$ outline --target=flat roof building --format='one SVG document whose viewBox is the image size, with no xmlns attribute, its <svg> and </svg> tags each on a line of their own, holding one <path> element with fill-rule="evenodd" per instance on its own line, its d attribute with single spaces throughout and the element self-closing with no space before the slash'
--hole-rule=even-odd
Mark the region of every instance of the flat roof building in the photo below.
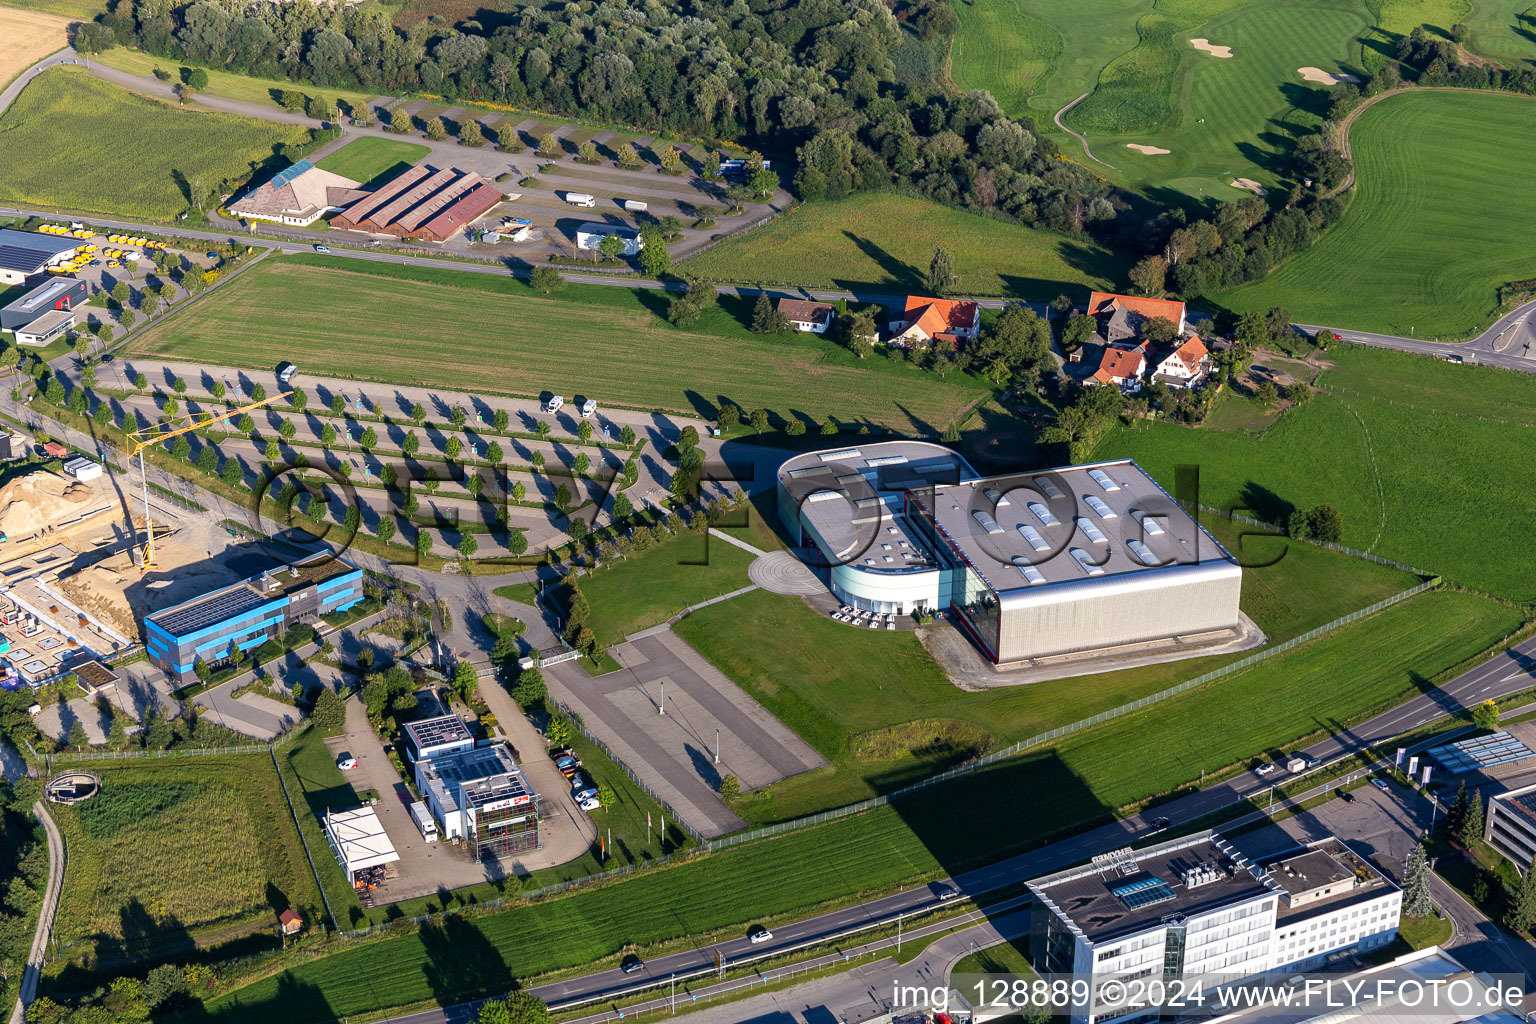
<svg viewBox="0 0 1536 1024">
<path fill-rule="evenodd" d="M 621 255 L 636 255 L 645 245 L 638 230 L 622 225 L 587 222 L 579 225 L 575 232 L 575 240 L 578 248 L 586 250 L 598 250 L 606 237 L 614 236 L 620 239 L 624 245 Z"/>
<path fill-rule="evenodd" d="M 475 741 L 467 726 L 457 714 L 449 714 L 406 723 L 404 727 L 414 760 L 427 759 L 475 746 Z"/>
<path fill-rule="evenodd" d="M 15 330 L 17 344 L 33 346 L 45 346 L 54 339 L 66 333 L 75 325 L 76 313 L 69 309 L 50 309 L 35 319 Z"/>
<path fill-rule="evenodd" d="M 373 868 L 378 868 L 401 860 L 373 808 L 361 806 L 354 809 L 326 812 L 323 825 L 328 842 L 347 875 L 349 883 L 355 884 L 359 874 Z"/>
<path fill-rule="evenodd" d="M 147 656 L 177 684 L 189 682 L 199 659 L 214 669 L 231 660 L 236 652 L 256 647 L 295 624 L 316 622 L 323 615 L 346 609 L 363 599 L 362 570 L 345 558 L 323 553 L 292 564 L 279 565 L 242 581 L 144 617 Z"/>
<path fill-rule="evenodd" d="M 87 299 L 87 287 L 85 281 L 70 276 L 56 276 L 40 284 L 0 309 L 0 328 L 14 331 L 31 323 L 50 310 L 70 310 Z"/>
<path fill-rule="evenodd" d="M 1125 460 L 982 478 L 960 456 L 936 444 L 897 440 L 797 455 L 778 470 L 778 512 L 804 560 L 819 571 L 835 595 L 848 604 L 880 613 L 945 610 L 995 664 L 1016 664 L 1188 649 L 1190 654 L 1241 638 L 1248 628 L 1239 608 L 1242 570 L 1220 544 L 1133 461 Z"/>
<path fill-rule="evenodd" d="M 49 267 L 61 264 L 73 257 L 83 243 L 79 240 L 69 236 L 59 236 L 9 229 L 0 229 L 0 285 L 14 285 L 23 284 Z"/>
<path fill-rule="evenodd" d="M 509 745 L 496 743 L 487 746 L 460 748 L 415 762 L 416 786 L 447 839 L 463 838 L 470 860 L 494 859 L 539 848 L 538 796 L 517 765 Z"/>
<path fill-rule="evenodd" d="M 1267 971 L 1301 971 L 1354 952 L 1385 947 L 1396 937 L 1401 895 L 1396 885 L 1336 839 L 1329 838 L 1256 865 L 1214 832 L 1206 831 L 1144 849 L 1124 849 L 1097 856 L 1089 863 L 1028 882 L 1040 908 L 1031 920 L 1031 957 L 1036 971 L 1048 975 L 1074 975 L 1099 983 L 1111 979 L 1215 975 L 1230 983 Z M 1158 1006 L 1105 1005 L 1090 997 L 1072 1005 L 1070 1015 L 1075 1024 L 1153 1020 L 1164 1015 Z"/>
<path fill-rule="evenodd" d="M 1485 841 L 1511 862 L 1522 875 L 1529 871 L 1536 854 L 1536 784 L 1497 793 L 1488 800 L 1484 830 Z M 1473 799 L 1481 799 L 1480 795 L 1474 792 Z"/>
</svg>

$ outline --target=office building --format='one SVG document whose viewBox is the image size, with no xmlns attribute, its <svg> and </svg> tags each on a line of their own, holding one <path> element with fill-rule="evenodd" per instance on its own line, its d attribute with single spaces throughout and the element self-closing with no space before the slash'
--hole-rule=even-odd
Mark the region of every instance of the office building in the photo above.
<svg viewBox="0 0 1536 1024">
<path fill-rule="evenodd" d="M 533 850 L 539 846 L 538 796 L 517 765 L 510 747 L 503 742 L 481 747 L 460 747 L 415 762 L 416 789 L 441 827 L 441 835 L 447 839 L 462 838 L 470 860 L 492 859 Z"/>
<path fill-rule="evenodd" d="M 1487 802 L 1484 838 L 1487 843 L 1511 862 L 1522 875 L 1529 870 L 1536 853 L 1536 784 L 1496 794 Z M 1473 798 L 1481 798 L 1475 792 Z"/>
<path fill-rule="evenodd" d="M 68 311 L 85 302 L 87 297 L 87 287 L 85 281 L 69 276 L 56 276 L 43 282 L 0 309 L 0 327 L 12 331 L 28 326 L 49 311 Z"/>
</svg>

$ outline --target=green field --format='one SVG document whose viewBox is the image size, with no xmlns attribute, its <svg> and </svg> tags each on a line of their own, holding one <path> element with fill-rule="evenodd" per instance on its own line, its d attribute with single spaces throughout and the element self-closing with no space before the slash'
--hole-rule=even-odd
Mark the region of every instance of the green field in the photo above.
<svg viewBox="0 0 1536 1024">
<path fill-rule="evenodd" d="M 105 0 L 7 0 L 5 6 L 40 11 L 83 20 L 91 20 L 106 11 L 107 7 Z"/>
<path fill-rule="evenodd" d="M 255 77 L 205 67 L 209 76 L 209 85 L 200 91 L 226 98 L 269 105 L 275 109 L 281 106 L 273 94 L 295 89 L 307 95 L 319 96 L 329 101 L 339 99 L 349 104 L 366 104 L 376 94 L 329 87 L 322 88 L 305 83 Z M 94 61 L 127 73 L 149 77 L 157 70 L 169 71 L 174 77 L 182 66 L 179 62 L 119 46 L 92 57 Z"/>
<path fill-rule="evenodd" d="M 1352 139 L 1357 171 L 1356 194 L 1343 218 L 1309 250 L 1278 267 L 1264 281 L 1221 294 L 1216 300 L 1238 311 L 1281 305 L 1305 322 L 1417 337 L 1464 337 L 1494 314 L 1500 284 L 1536 277 L 1536 252 L 1529 243 L 1536 230 L 1536 209 L 1527 200 L 1521 177 L 1510 170 L 1536 162 L 1536 135 L 1529 130 L 1536 108 L 1531 98 L 1509 94 L 1423 92 L 1391 97 L 1365 111 L 1354 124 Z"/>
<path fill-rule="evenodd" d="M 267 260 L 156 327 L 135 343 L 134 351 L 237 367 L 267 367 L 297 351 L 324 352 L 327 373 L 360 379 L 536 395 L 542 390 L 596 395 L 615 405 L 712 415 L 720 399 L 804 420 L 875 421 L 905 428 L 947 423 L 985 393 L 981 381 L 952 373 L 945 382 L 922 370 L 881 360 L 863 360 L 821 338 L 797 334 L 768 339 L 749 333 L 751 300 L 727 299 L 686 330 L 672 327 L 654 313 L 667 300 L 653 291 L 574 285 L 547 299 L 514 279 L 454 271 L 369 264 L 363 272 L 352 259 L 304 257 Z M 382 344 L 377 315 L 387 315 L 387 344 Z"/>
<path fill-rule="evenodd" d="M 733 281 L 781 283 L 852 290 L 921 291 L 935 247 L 949 251 L 959 281 L 954 290 L 964 294 L 1051 298 L 1063 291 L 1083 299 L 1087 290 L 1109 287 L 1123 279 L 1130 262 L 1096 245 L 940 206 L 926 200 L 893 194 L 864 194 L 842 200 L 802 206 L 768 225 L 685 261 L 683 270 L 708 278 Z"/>
<path fill-rule="evenodd" d="M 99 769 L 104 791 L 89 802 L 53 809 L 69 851 L 56 931 L 62 946 L 70 947 L 65 963 L 93 956 L 110 959 L 150 955 L 193 937 L 203 944 L 271 928 L 279 912 L 291 906 L 312 922 L 319 921 L 321 901 L 270 758 L 263 749 L 252 754 L 167 761 L 129 761 Z"/>
<path fill-rule="evenodd" d="M 1195 693 L 1161 705 L 1162 714 L 1142 716 L 1133 744 L 1092 744 L 1088 733 L 1070 751 L 1033 753 L 853 818 L 734 849 L 614 884 L 479 918 L 451 918 L 442 926 L 349 948 L 239 989 L 186 1019 L 262 1024 L 276 1012 L 293 1021 L 325 1020 L 423 1000 L 446 1004 L 560 969 L 612 964 L 624 948 L 646 954 L 650 945 L 686 935 L 692 944 L 740 934 L 749 922 L 777 920 L 829 901 L 978 863 L 1068 828 L 1106 819 L 1120 797 L 1144 798 L 1199 777 L 1197 773 L 1171 776 L 1187 763 L 1222 764 L 1247 757 L 1255 749 L 1281 749 L 1302 734 L 1348 723 L 1364 712 L 1412 692 L 1505 634 L 1518 618 L 1512 610 L 1468 594 L 1425 594 L 1277 661 L 1222 683 L 1208 695 Z M 984 831 L 966 826 L 996 810 L 998 792 L 1029 793 L 1028 813 L 993 815 Z M 1232 715 L 1251 701 L 1265 713 Z M 1159 757 L 1143 771 L 1147 750 Z"/>
<path fill-rule="evenodd" d="M 600 641 L 611 646 L 629 634 L 659 624 L 686 607 L 750 585 L 746 569 L 755 556 L 729 543 L 699 534 L 686 534 L 582 578 L 581 591 L 592 607 L 591 624 Z"/>
<path fill-rule="evenodd" d="M 50 70 L 29 84 L 0 120 L 0 201 L 169 221 L 228 177 L 244 177 L 272 155 L 276 143 L 295 144 L 307 138 L 304 128 L 249 120 L 225 114 L 184 111 L 116 89 L 75 69 Z"/>
<path fill-rule="evenodd" d="M 1249 508 L 1266 521 L 1283 521 L 1291 508 L 1332 502 L 1344 515 L 1343 542 L 1514 600 L 1536 601 L 1536 582 L 1512 553 L 1527 549 L 1529 495 L 1536 489 L 1536 461 L 1528 457 L 1536 443 L 1536 379 L 1523 373 L 1451 364 L 1427 358 L 1358 347 L 1337 347 L 1326 354 L 1335 365 L 1320 377 L 1321 394 L 1307 405 L 1287 411 L 1262 438 L 1159 422 L 1111 429 L 1096 449 L 1095 458 L 1131 457 L 1168 486 L 1178 463 L 1199 465 L 1203 501 L 1214 506 Z"/>
<path fill-rule="evenodd" d="M 319 168 L 368 185 L 377 179 L 379 183 L 386 181 L 428 155 L 431 147 L 399 140 L 385 139 L 373 136 L 364 136 L 353 140 L 318 163 Z"/>
<path fill-rule="evenodd" d="M 1536 11 L 1528 0 L 1475 0 L 1472 13 L 1464 18 L 1471 31 L 1468 47 L 1475 52 L 1520 66 L 1529 66 L 1529 62 L 1536 60 Z"/>
<path fill-rule="evenodd" d="M 949 763 L 1086 717 L 1169 686 L 1241 657 L 1227 655 L 968 694 L 952 684 L 913 634 L 854 630 L 814 611 L 797 599 L 755 592 L 694 613 L 676 625 L 676 632 L 833 763 L 832 767 L 798 776 L 755 793 L 737 809 L 752 822 L 780 820 L 862 799 L 929 774 Z M 1244 578 L 1242 608 L 1275 641 L 1288 639 L 1415 584 L 1411 575 L 1311 546 L 1296 545 L 1273 567 L 1249 569 Z M 1278 551 L 1278 541 L 1260 539 L 1246 543 L 1241 557 L 1259 563 Z M 1235 551 L 1237 529 L 1219 519 L 1210 524 L 1214 533 Z"/>
</svg>

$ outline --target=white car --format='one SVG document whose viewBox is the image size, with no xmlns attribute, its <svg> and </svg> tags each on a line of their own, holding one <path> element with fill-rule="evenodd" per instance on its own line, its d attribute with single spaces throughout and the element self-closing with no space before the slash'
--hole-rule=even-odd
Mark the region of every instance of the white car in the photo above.
<svg viewBox="0 0 1536 1024">
<path fill-rule="evenodd" d="M 358 758 L 347 756 L 339 759 L 337 763 L 338 770 L 347 771 L 354 769 L 358 766 Z"/>
<path fill-rule="evenodd" d="M 1379 778 L 1373 778 L 1371 781 L 1372 785 L 1384 792 L 1390 792 L 1387 782 Z"/>
<path fill-rule="evenodd" d="M 314 251 L 318 253 L 328 254 L 332 251 L 329 247 L 322 244 L 316 243 L 313 247 Z"/>
<path fill-rule="evenodd" d="M 1272 763 L 1267 763 L 1259 766 L 1255 770 L 1256 774 L 1262 776 L 1266 776 L 1276 771 L 1276 765 Z"/>
<path fill-rule="evenodd" d="M 580 808 L 585 811 L 593 811 L 601 808 L 601 802 L 597 797 L 593 796 L 582 799 L 579 804 Z"/>
<path fill-rule="evenodd" d="M 758 926 L 748 934 L 749 941 L 753 944 L 758 944 L 769 941 L 773 938 L 772 933 L 766 927 Z"/>
</svg>

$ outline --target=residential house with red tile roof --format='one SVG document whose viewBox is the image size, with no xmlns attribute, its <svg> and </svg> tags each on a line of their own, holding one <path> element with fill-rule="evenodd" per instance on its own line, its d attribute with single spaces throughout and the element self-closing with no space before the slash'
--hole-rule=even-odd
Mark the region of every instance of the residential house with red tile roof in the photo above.
<svg viewBox="0 0 1536 1024">
<path fill-rule="evenodd" d="M 1088 379 L 1090 383 L 1117 385 L 1127 395 L 1139 391 L 1148 365 L 1147 356 L 1150 349 L 1150 343 L 1143 342 L 1137 346 L 1111 345 L 1105 347 L 1098 367 Z"/>
<path fill-rule="evenodd" d="M 1186 334 L 1185 304 L 1181 301 L 1154 299 L 1108 293 L 1092 292 L 1088 306 L 1088 314 L 1099 322 L 1100 333 L 1109 344 L 1141 337 L 1146 323 L 1159 318 L 1167 319 L 1176 326 L 1178 336 Z"/>
<path fill-rule="evenodd" d="M 893 318 L 889 325 L 892 336 L 887 343 L 902 347 L 923 347 L 935 342 L 946 343 L 957 348 L 962 342 L 975 339 L 979 332 L 979 308 L 975 302 L 947 300 L 909 295 L 901 318 Z"/>
<path fill-rule="evenodd" d="M 1153 380 L 1175 388 L 1192 388 L 1202 382 L 1210 370 L 1212 362 L 1209 352 L 1199 337 L 1192 334 L 1185 338 L 1155 365 Z"/>
</svg>

